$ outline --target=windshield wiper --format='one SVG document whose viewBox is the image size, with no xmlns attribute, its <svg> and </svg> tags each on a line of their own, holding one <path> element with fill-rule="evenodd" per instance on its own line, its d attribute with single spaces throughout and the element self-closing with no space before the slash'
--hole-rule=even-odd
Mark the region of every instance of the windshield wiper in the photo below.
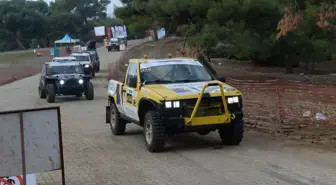
<svg viewBox="0 0 336 185">
<path fill-rule="evenodd" d="M 196 80 L 187 79 L 183 80 L 176 80 L 175 82 L 181 83 L 182 81 L 182 83 L 195 82 L 204 81 L 202 80 Z"/>
<path fill-rule="evenodd" d="M 163 80 L 157 79 L 159 80 L 150 81 L 146 81 L 146 84 L 154 84 L 167 83 L 172 83 L 172 81 L 167 80 Z"/>
</svg>

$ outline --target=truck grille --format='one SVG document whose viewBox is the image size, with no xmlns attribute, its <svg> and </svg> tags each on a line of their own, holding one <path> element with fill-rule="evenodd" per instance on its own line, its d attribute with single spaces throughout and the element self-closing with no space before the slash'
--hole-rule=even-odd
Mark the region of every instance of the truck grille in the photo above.
<svg viewBox="0 0 336 185">
<path fill-rule="evenodd" d="M 224 114 L 224 106 L 223 106 L 221 97 L 211 97 L 207 98 L 202 99 L 198 110 L 195 117 L 212 116 L 220 115 Z M 183 109 L 183 115 L 187 117 L 190 117 L 194 108 L 195 104 L 196 106 L 197 99 L 187 99 L 189 100 L 184 100 L 182 101 Z M 237 112 L 241 111 L 242 107 L 242 99 L 240 95 L 239 98 L 239 103 L 229 104 L 228 103 L 228 108 L 229 112 L 234 113 L 232 112 Z M 226 101 L 228 98 L 230 97 L 226 97 Z"/>
<path fill-rule="evenodd" d="M 200 105 L 196 114 L 196 117 L 211 116 L 220 115 L 224 113 L 224 110 L 223 105 L 221 99 L 221 97 L 210 97 L 208 98 L 203 98 L 201 101 Z M 184 116 L 189 117 L 191 116 L 193 110 L 195 105 L 196 105 L 197 99 L 190 99 L 186 100 L 183 100 L 182 104 L 183 106 L 183 110 Z"/>
<path fill-rule="evenodd" d="M 67 81 L 66 79 L 65 85 L 68 86 L 78 86 L 78 79 L 68 79 Z"/>
</svg>

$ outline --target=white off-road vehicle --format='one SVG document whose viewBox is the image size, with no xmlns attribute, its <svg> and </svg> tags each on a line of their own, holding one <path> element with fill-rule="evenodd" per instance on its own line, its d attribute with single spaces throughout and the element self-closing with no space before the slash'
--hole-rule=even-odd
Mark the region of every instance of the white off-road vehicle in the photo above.
<svg viewBox="0 0 336 185">
<path fill-rule="evenodd" d="M 91 77 L 95 77 L 95 65 L 92 57 L 89 53 L 83 52 L 76 52 L 71 54 L 71 57 L 74 57 L 83 67 L 84 71 L 86 75 L 91 75 Z"/>
</svg>

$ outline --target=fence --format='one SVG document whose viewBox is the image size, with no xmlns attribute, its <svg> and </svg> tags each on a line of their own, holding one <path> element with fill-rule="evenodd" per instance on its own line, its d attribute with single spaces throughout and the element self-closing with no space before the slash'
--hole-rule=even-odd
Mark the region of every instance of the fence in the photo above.
<svg viewBox="0 0 336 185">
<path fill-rule="evenodd" d="M 308 139 L 316 141 L 329 141 L 336 142 L 336 86 L 316 85 L 293 81 L 270 80 L 266 81 L 244 80 L 239 80 L 230 78 L 226 81 L 231 85 L 239 89 L 243 94 L 243 102 L 246 121 L 248 122 L 247 126 L 272 134 L 281 134 L 302 139 Z"/>
</svg>

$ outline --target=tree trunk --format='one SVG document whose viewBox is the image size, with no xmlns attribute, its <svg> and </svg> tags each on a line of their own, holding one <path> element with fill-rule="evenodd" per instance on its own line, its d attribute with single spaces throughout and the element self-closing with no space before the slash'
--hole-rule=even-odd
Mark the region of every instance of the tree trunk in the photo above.
<svg viewBox="0 0 336 185">
<path fill-rule="evenodd" d="M 287 60 L 286 63 L 286 73 L 288 74 L 292 74 L 293 72 L 293 68 L 292 61 L 291 60 Z"/>
<path fill-rule="evenodd" d="M 157 29 L 156 26 L 153 30 L 153 34 L 154 38 L 153 37 L 154 41 L 156 41 L 158 40 L 157 32 Z"/>
<path fill-rule="evenodd" d="M 208 47 L 206 50 L 208 62 L 211 63 L 210 49 Z"/>
<path fill-rule="evenodd" d="M 25 50 L 26 50 L 25 46 L 21 43 L 20 38 L 20 34 L 18 30 L 15 35 L 13 33 L 13 36 L 15 40 L 15 41 L 20 49 Z"/>
</svg>

